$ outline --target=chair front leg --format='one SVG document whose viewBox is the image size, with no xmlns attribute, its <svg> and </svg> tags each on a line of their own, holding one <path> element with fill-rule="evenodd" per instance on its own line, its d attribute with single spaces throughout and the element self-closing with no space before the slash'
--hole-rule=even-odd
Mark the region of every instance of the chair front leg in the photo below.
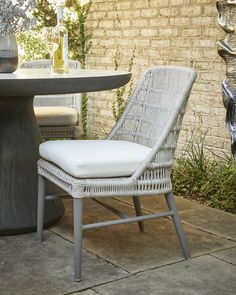
<svg viewBox="0 0 236 295">
<path fill-rule="evenodd" d="M 183 229 L 176 206 L 173 194 L 174 193 L 170 192 L 165 194 L 166 201 L 168 206 L 169 210 L 171 210 L 175 213 L 174 214 L 172 217 L 172 218 L 180 243 L 185 259 L 187 259 L 191 257 L 190 254 L 187 244 L 185 236 Z"/>
<path fill-rule="evenodd" d="M 40 174 L 38 177 L 38 199 L 37 218 L 37 240 L 40 242 L 44 241 L 43 240 L 43 232 L 44 216 L 45 198 L 45 179 Z"/>
<path fill-rule="evenodd" d="M 74 277 L 75 281 L 79 282 L 81 279 L 81 268 L 82 248 L 82 235 L 83 215 L 83 199 L 78 199 L 74 198 L 73 201 L 73 209 L 74 229 Z"/>
<path fill-rule="evenodd" d="M 136 215 L 137 216 L 142 216 L 142 212 L 140 198 L 139 196 L 133 196 L 133 201 L 135 209 Z M 142 221 L 138 221 L 139 230 L 142 232 L 144 231 L 144 222 Z"/>
</svg>

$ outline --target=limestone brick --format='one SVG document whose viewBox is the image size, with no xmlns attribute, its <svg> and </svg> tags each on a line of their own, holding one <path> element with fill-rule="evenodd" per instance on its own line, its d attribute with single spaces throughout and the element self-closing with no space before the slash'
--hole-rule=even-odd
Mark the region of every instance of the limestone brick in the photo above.
<svg viewBox="0 0 236 295">
<path fill-rule="evenodd" d="M 167 7 L 165 8 L 160 8 L 159 12 L 161 16 L 170 17 L 176 17 L 180 15 L 180 8 L 178 7 Z"/>
<path fill-rule="evenodd" d="M 158 0 L 149 0 L 149 3 L 150 7 L 160 7 L 158 6 L 164 7 L 168 7 L 169 4 L 168 1 Z"/>
<path fill-rule="evenodd" d="M 142 29 L 140 33 L 141 33 L 141 36 L 148 37 L 146 36 L 150 37 L 158 35 L 157 34 L 157 29 L 150 29 L 146 28 L 148 29 Z"/>
<path fill-rule="evenodd" d="M 193 41 L 193 46 L 198 47 L 205 47 L 209 48 L 210 47 L 215 49 L 215 51 L 217 51 L 216 49 L 216 45 L 214 40 L 208 39 L 199 39 L 201 38 L 198 39 Z"/>
<path fill-rule="evenodd" d="M 126 27 L 130 28 L 131 26 L 131 21 L 129 20 L 119 20 L 118 22 L 117 20 L 115 27 L 118 28 L 128 28 Z"/>
<path fill-rule="evenodd" d="M 214 5 L 210 4 L 206 5 L 204 5 L 203 10 L 203 14 L 206 15 L 211 16 L 215 16 L 216 12 L 216 7 L 215 9 Z"/>
<path fill-rule="evenodd" d="M 141 12 L 141 16 L 144 18 L 150 18 L 157 17 L 158 11 L 157 9 L 142 9 Z"/>
<path fill-rule="evenodd" d="M 132 27 L 147 27 L 149 24 L 149 20 L 147 19 L 136 19 L 132 21 L 131 22 Z"/>
<path fill-rule="evenodd" d="M 192 67 L 196 69 L 198 76 L 191 93 L 183 122 L 183 127 L 179 137 L 177 155 L 181 153 L 183 148 L 193 136 L 200 139 L 202 135 L 206 134 L 206 146 L 217 153 L 225 152 L 230 153 L 230 136 L 225 123 L 225 111 L 222 100 L 221 82 L 225 75 L 225 63 L 217 52 L 217 40 L 224 39 L 225 34 L 217 22 L 217 12 L 214 1 L 209 0 L 100 0 L 94 0 L 88 20 L 88 25 L 92 31 L 92 49 L 87 61 L 87 68 L 110 69 L 114 68 L 114 59 L 117 48 L 119 48 L 120 54 L 119 68 L 127 71 L 134 47 L 135 51 L 134 63 L 132 71 L 132 82 L 134 88 L 144 71 L 149 67 L 161 65 L 174 65 Z M 102 138 L 106 135 L 115 123 L 112 113 L 112 105 L 116 98 L 114 90 L 89 94 L 88 127 L 89 135 Z M 125 88 L 129 91 L 129 84 Z"/>
<path fill-rule="evenodd" d="M 101 2 L 97 4 L 96 7 L 97 11 L 101 11 L 112 10 L 114 9 L 114 3 L 112 2 Z"/>
<path fill-rule="evenodd" d="M 131 37 L 135 37 L 139 36 L 140 32 L 139 30 L 135 29 L 125 29 L 127 30 L 123 30 L 123 36 L 131 38 Z"/>
<path fill-rule="evenodd" d="M 169 39 L 154 39 L 156 40 L 151 40 L 151 47 L 155 47 L 159 48 L 160 47 L 169 47 L 171 43 L 171 40 Z"/>
<path fill-rule="evenodd" d="M 183 43 L 183 39 L 184 38 L 178 37 L 175 38 L 170 40 L 170 42 L 171 47 L 176 47 L 181 48 L 179 47 L 187 48 L 185 47 L 191 48 L 192 44 L 191 46 L 192 43 L 190 39 L 188 39 L 184 40 L 184 41 Z M 169 41 L 169 40 L 165 40 L 168 41 Z"/>
<path fill-rule="evenodd" d="M 181 6 L 189 4 L 190 1 L 182 0 L 170 0 L 170 5 L 172 6 L 176 6 L 181 5 Z"/>
<path fill-rule="evenodd" d="M 186 6 L 183 5 L 180 10 L 181 15 L 183 16 L 187 16 L 191 17 L 196 16 L 200 16 L 202 12 L 202 7 L 198 5 L 199 6 L 195 5 L 188 6 L 184 5 Z"/>
<path fill-rule="evenodd" d="M 139 8 L 149 8 L 149 4 L 148 2 L 150 1 L 137 0 L 135 1 L 129 1 L 132 2 L 132 8 L 136 9 Z"/>
<path fill-rule="evenodd" d="M 203 36 L 207 36 L 216 37 L 218 40 L 218 38 L 220 39 L 222 35 L 222 38 L 224 38 L 224 34 L 222 29 L 219 28 L 221 27 L 216 27 L 212 28 L 214 27 L 207 28 L 209 27 L 205 27 L 203 30 Z"/>
<path fill-rule="evenodd" d="M 191 21 L 192 25 L 203 26 L 214 26 L 215 24 L 215 17 L 201 16 L 200 18 L 199 16 L 197 17 L 191 18 Z"/>
<path fill-rule="evenodd" d="M 182 34 L 180 34 L 184 37 L 196 37 L 198 36 L 199 38 L 202 34 L 202 29 L 200 28 L 185 28 L 182 30 Z"/>
<path fill-rule="evenodd" d="M 203 54 L 204 57 L 208 59 L 215 59 L 217 55 L 217 51 L 216 48 L 212 49 L 214 48 L 209 49 L 208 47 L 208 49 L 204 49 Z"/>
<path fill-rule="evenodd" d="M 168 26 L 169 24 L 169 19 L 167 18 L 161 18 L 157 17 L 159 18 L 150 19 L 150 27 L 159 27 Z"/>
<path fill-rule="evenodd" d="M 133 1 L 128 1 L 124 2 L 124 1 L 119 2 L 121 1 L 116 1 L 115 4 L 115 8 L 118 10 L 130 10 L 131 8 L 131 2 Z M 108 9 L 107 7 L 106 9 Z"/>
<path fill-rule="evenodd" d="M 109 20 L 105 19 L 101 21 L 100 20 L 99 27 L 108 28 L 112 28 L 114 25 L 114 21 L 113 20 Z"/>
<path fill-rule="evenodd" d="M 141 15 L 141 10 L 137 9 L 133 10 L 124 11 L 124 18 L 127 18 L 125 19 L 130 18 L 130 19 L 139 18 Z"/>
<path fill-rule="evenodd" d="M 178 30 L 177 28 L 173 27 L 174 28 L 170 27 L 168 28 L 160 28 L 158 32 L 159 32 L 159 36 L 163 37 L 167 36 L 170 37 L 177 36 L 179 31 Z"/>
<path fill-rule="evenodd" d="M 175 18 L 172 17 L 168 20 L 170 21 L 170 25 L 173 26 L 185 26 L 187 27 L 190 23 L 190 18 L 188 17 L 179 17 Z"/>
</svg>

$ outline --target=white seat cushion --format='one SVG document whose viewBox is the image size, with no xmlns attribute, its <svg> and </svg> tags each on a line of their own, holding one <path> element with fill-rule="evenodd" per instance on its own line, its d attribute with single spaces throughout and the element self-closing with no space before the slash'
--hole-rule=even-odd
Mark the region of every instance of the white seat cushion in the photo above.
<svg viewBox="0 0 236 295">
<path fill-rule="evenodd" d="M 60 140 L 56 141 L 48 141 L 41 144 L 39 149 L 40 155 L 44 159 L 54 163 L 62 169 L 74 177 L 83 178 L 117 177 L 122 176 L 130 176 L 147 156 L 151 150 L 150 148 L 132 142 L 109 140 Z"/>
<path fill-rule="evenodd" d="M 40 107 L 34 107 L 34 110 L 37 121 L 39 126 L 62 126 L 73 125 L 77 123 L 78 121 L 78 113 L 76 109 L 71 107 L 63 107 L 47 106 L 44 106 Z"/>
</svg>

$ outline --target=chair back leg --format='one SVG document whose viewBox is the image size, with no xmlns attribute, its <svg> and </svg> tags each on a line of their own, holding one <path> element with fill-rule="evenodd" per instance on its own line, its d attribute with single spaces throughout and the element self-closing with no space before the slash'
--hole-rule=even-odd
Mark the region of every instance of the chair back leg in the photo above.
<svg viewBox="0 0 236 295">
<path fill-rule="evenodd" d="M 142 216 L 142 212 L 141 205 L 140 197 L 138 196 L 133 196 L 133 201 L 135 209 L 136 215 L 137 216 Z M 144 231 L 144 222 L 142 221 L 138 221 L 139 230 L 142 232 Z"/>
<path fill-rule="evenodd" d="M 37 220 L 37 240 L 41 242 L 43 241 L 43 232 L 44 216 L 45 198 L 45 179 L 40 174 L 38 177 L 38 201 Z"/>
<path fill-rule="evenodd" d="M 81 281 L 81 268 L 82 248 L 82 235 L 83 215 L 83 199 L 78 199 L 74 198 L 73 201 L 73 209 L 74 229 L 74 280 L 77 282 Z"/>
<path fill-rule="evenodd" d="M 165 197 L 169 210 L 173 211 L 174 214 L 173 214 L 172 218 L 180 243 L 185 259 L 191 258 L 189 250 L 187 244 L 185 236 L 183 229 L 176 206 L 173 194 L 174 193 L 170 192 L 165 194 Z"/>
</svg>

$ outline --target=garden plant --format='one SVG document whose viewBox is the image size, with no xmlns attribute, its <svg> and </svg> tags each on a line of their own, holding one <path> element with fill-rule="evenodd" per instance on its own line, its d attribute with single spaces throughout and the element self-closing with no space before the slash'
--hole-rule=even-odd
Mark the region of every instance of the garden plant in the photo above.
<svg viewBox="0 0 236 295">
<path fill-rule="evenodd" d="M 232 156 L 223 153 L 222 156 L 216 155 L 211 151 L 204 148 L 204 137 L 199 141 L 193 139 L 188 143 L 183 155 L 176 159 L 172 175 L 173 187 L 175 193 L 189 199 L 195 200 L 201 203 L 203 203 L 215 208 L 221 209 L 236 214 L 236 199 L 235 195 L 236 189 L 236 163 Z"/>
</svg>

